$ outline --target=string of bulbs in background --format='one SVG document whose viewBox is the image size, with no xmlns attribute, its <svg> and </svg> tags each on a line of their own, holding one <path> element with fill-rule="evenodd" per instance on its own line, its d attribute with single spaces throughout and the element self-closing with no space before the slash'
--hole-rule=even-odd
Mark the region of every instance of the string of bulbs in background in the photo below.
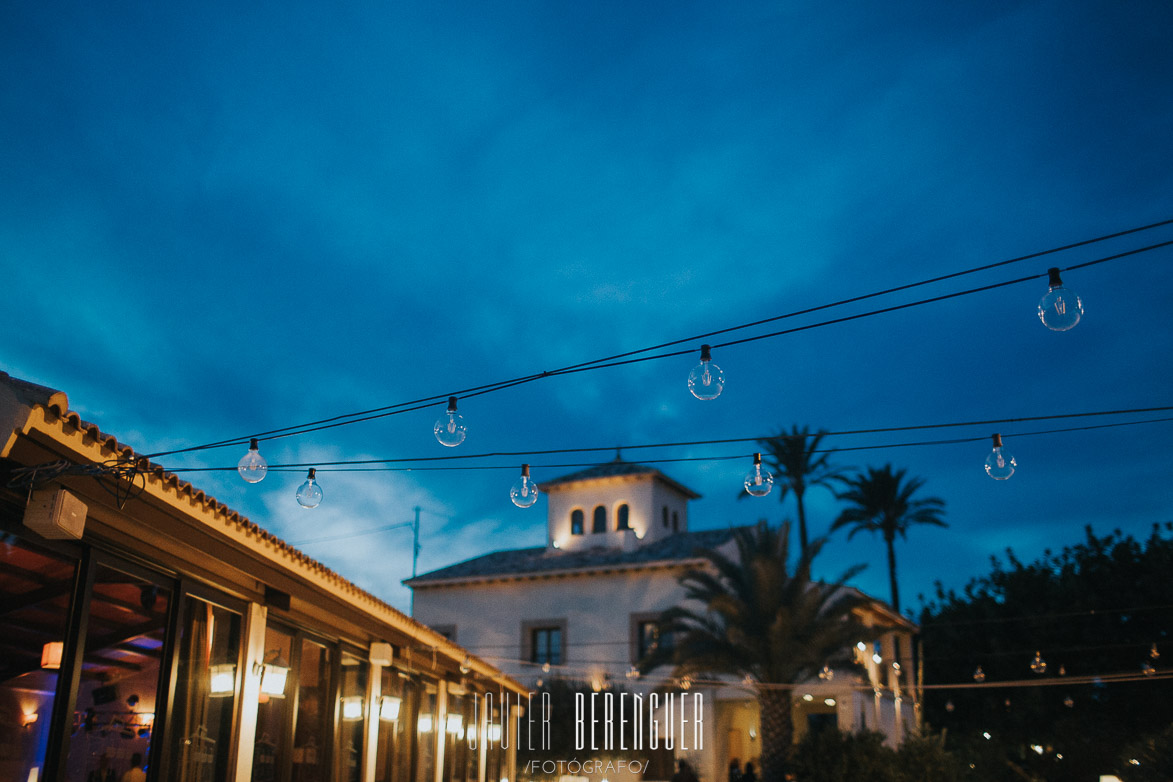
<svg viewBox="0 0 1173 782">
<path fill-rule="evenodd" d="M 468 388 L 447 396 L 446 409 L 434 423 L 433 432 L 439 443 L 452 449 L 465 442 L 469 426 L 458 410 L 458 399 L 473 397 L 552 377 L 689 354 L 692 350 L 652 353 L 663 348 L 867 300 L 1172 224 L 1170 219 L 1034 253 L 722 329 L 543 372 Z M 725 386 L 725 373 L 712 359 L 712 350 L 879 315 L 1038 279 L 1041 275 L 1035 274 L 773 332 L 745 337 L 713 345 L 701 344 L 699 362 L 689 371 L 686 382 L 690 393 L 701 401 L 718 399 Z M 259 483 L 270 469 L 259 448 L 260 441 L 308 433 L 431 407 L 445 394 L 342 415 L 252 435 L 151 454 L 148 459 L 246 443 L 250 446 L 235 468 L 247 483 Z M 1173 245 L 1172 239 L 1087 261 L 1064 268 L 1052 267 L 1047 270 L 1047 290 L 1040 300 L 1036 312 L 1042 324 L 1051 331 L 1066 332 L 1078 325 L 1084 311 L 1082 298 L 1064 284 L 1060 273 L 1114 261 Z M 985 471 L 994 480 L 1010 479 L 1017 467 L 1016 459 L 1005 450 L 1000 432 L 992 435 L 992 449 L 985 461 Z M 510 500 L 517 506 L 525 509 L 534 505 L 540 492 L 527 464 L 523 464 L 518 478 L 510 488 Z M 750 496 L 766 496 L 772 488 L 773 477 L 763 466 L 760 453 L 754 453 L 752 467 L 742 483 Z M 315 467 L 309 467 L 307 477 L 295 494 L 298 504 L 307 509 L 318 507 L 324 498 Z M 921 427 L 899 427 L 888 431 L 936 427 L 928 424 Z M 223 468 L 180 468 L 186 471 L 213 470 Z M 1144 410 L 1167 410 L 1172 408 L 1148 408 Z M 1043 420 L 1038 418 L 1006 420 Z"/>
</svg>

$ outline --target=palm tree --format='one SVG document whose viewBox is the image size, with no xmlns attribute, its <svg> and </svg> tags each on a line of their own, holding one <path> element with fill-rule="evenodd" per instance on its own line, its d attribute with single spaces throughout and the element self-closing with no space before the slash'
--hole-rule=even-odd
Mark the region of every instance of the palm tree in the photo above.
<svg viewBox="0 0 1173 782">
<path fill-rule="evenodd" d="M 864 567 L 851 568 L 834 583 L 811 582 L 811 563 L 827 541 L 819 537 L 799 557 L 792 574 L 788 569 L 789 523 L 771 529 L 764 520 L 755 527 L 738 528 L 733 532 L 738 554 L 735 560 L 714 549 L 697 552 L 707 560 L 706 566 L 686 572 L 680 579 L 688 600 L 701 604 L 698 609 L 679 605 L 666 611 L 659 621 L 660 638 L 672 638 L 672 644 L 657 644 L 639 666 L 644 673 L 666 664 L 673 665 L 672 677 L 729 676 L 752 682 L 760 709 L 762 782 L 782 782 L 793 740 L 791 685 L 812 678 L 826 663 L 847 655 L 853 643 L 874 638 L 877 632 L 864 626 L 854 612 L 868 600 L 860 593 L 843 585 Z"/>
<path fill-rule="evenodd" d="M 849 503 L 832 525 L 831 532 L 849 526 L 848 540 L 861 531 L 882 533 L 887 549 L 892 608 L 899 614 L 900 605 L 894 544 L 896 536 L 906 538 L 909 527 L 916 524 L 928 524 L 944 527 L 948 526 L 942 517 L 945 502 L 937 496 L 913 500 L 913 496 L 924 484 L 924 479 L 915 478 L 905 479 L 906 470 L 893 471 L 890 463 L 881 469 L 868 467 L 866 475 L 862 473 L 840 480 L 848 486 L 846 490 L 837 494 L 838 498 Z"/>
<path fill-rule="evenodd" d="M 818 454 L 818 446 L 826 433 L 823 429 L 812 435 L 807 427 L 792 426 L 788 434 L 784 429 L 778 436 L 757 440 L 764 450 L 764 460 L 780 481 L 780 501 L 784 501 L 792 492 L 796 500 L 800 549 L 804 552 L 808 546 L 808 531 L 805 512 L 804 497 L 807 488 L 819 486 L 831 488 L 833 481 L 841 477 L 842 469 L 830 465 L 826 453 Z"/>
</svg>

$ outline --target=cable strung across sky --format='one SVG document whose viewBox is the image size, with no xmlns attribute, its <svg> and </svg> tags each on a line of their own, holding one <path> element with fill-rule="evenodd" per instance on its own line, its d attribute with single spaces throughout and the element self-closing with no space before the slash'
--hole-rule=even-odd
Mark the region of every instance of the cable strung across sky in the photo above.
<svg viewBox="0 0 1173 782">
<path fill-rule="evenodd" d="M 305 434 L 429 408 L 446 401 L 449 413 L 455 413 L 457 398 L 471 398 L 548 378 L 692 354 L 694 349 L 646 354 L 669 347 L 897 293 L 1146 231 L 1173 224 L 1169 219 L 1104 235 L 1025 255 L 860 295 L 642 348 L 506 380 L 483 384 L 412 400 L 208 443 L 146 454 L 146 458 L 153 459 L 185 453 L 247 444 L 255 440 L 268 440 Z M 1173 239 L 1116 253 L 1042 273 L 1029 275 L 794 327 L 702 346 L 702 368 L 712 349 L 725 348 L 853 321 L 998 289 L 1048 277 L 1052 294 L 1060 271 L 1070 271 L 1131 257 L 1173 245 Z M 1040 318 L 1049 326 L 1040 307 Z M 714 399 L 715 395 L 697 398 Z"/>
</svg>

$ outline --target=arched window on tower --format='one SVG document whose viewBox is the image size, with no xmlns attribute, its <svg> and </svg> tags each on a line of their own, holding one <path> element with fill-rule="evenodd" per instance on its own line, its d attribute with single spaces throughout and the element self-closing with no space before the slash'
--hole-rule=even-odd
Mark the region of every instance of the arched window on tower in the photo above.
<svg viewBox="0 0 1173 782">
<path fill-rule="evenodd" d="M 605 533 L 607 529 L 606 514 L 606 510 L 604 506 L 600 505 L 594 508 L 592 533 Z"/>
<path fill-rule="evenodd" d="M 629 506 L 626 504 L 621 504 L 617 510 L 617 530 L 630 530 L 631 528 L 629 522 Z"/>
<path fill-rule="evenodd" d="M 582 535 L 584 532 L 584 513 L 582 509 L 574 509 L 571 514 L 571 535 Z"/>
</svg>

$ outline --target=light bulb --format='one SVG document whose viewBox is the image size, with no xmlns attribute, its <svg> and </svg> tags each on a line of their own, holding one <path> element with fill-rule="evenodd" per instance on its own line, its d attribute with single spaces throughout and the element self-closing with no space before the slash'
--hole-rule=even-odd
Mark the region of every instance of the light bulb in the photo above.
<svg viewBox="0 0 1173 782">
<path fill-rule="evenodd" d="M 834 676 L 834 671 L 830 669 L 828 665 L 824 665 L 820 671 L 818 675 L 821 680 L 826 681 L 831 681 Z"/>
<path fill-rule="evenodd" d="M 460 445 L 465 439 L 467 434 L 467 427 L 462 416 L 457 413 L 457 397 L 450 396 L 447 409 L 434 424 L 434 433 L 438 441 L 444 446 L 453 447 Z"/>
<path fill-rule="evenodd" d="M 688 386 L 691 393 L 700 400 L 711 400 L 716 398 L 721 394 L 724 384 L 724 376 L 722 371 L 716 364 L 712 363 L 709 344 L 702 345 L 700 363 L 691 370 L 688 376 Z"/>
<path fill-rule="evenodd" d="M 974 681 L 978 683 L 984 682 L 987 676 L 980 665 L 975 669 L 973 676 Z"/>
<path fill-rule="evenodd" d="M 459 668 L 461 674 L 468 674 L 471 670 L 471 656 L 466 655 Z"/>
<path fill-rule="evenodd" d="M 530 476 L 529 464 L 523 464 L 520 478 L 513 485 L 510 491 L 511 502 L 520 508 L 528 508 L 535 504 L 538 494 L 537 486 Z"/>
<path fill-rule="evenodd" d="M 1160 655 L 1157 644 L 1154 642 L 1151 646 L 1149 657 L 1154 660 L 1159 659 Z"/>
<path fill-rule="evenodd" d="M 296 493 L 296 500 L 303 508 L 310 509 L 316 508 L 321 502 L 323 498 L 323 491 L 316 481 L 316 473 L 314 468 L 310 468 L 308 472 L 307 479 L 298 489 Z"/>
<path fill-rule="evenodd" d="M 945 705 L 946 711 L 952 713 L 955 709 L 954 703 L 949 699 Z"/>
<path fill-rule="evenodd" d="M 626 678 L 629 680 L 635 680 L 639 678 L 640 674 L 639 669 L 635 666 L 631 666 L 626 673 Z"/>
<path fill-rule="evenodd" d="M 692 682 L 690 677 L 686 675 L 682 677 L 679 681 L 679 688 L 683 690 L 688 690 L 692 687 Z"/>
<path fill-rule="evenodd" d="M 761 453 L 754 453 L 753 469 L 747 474 L 744 480 L 744 486 L 747 493 L 755 497 L 760 497 L 768 495 L 772 489 L 773 483 L 773 476 L 767 471 L 763 471 Z"/>
<path fill-rule="evenodd" d="M 268 466 L 267 461 L 259 454 L 258 440 L 254 437 L 250 442 L 249 449 L 238 463 L 237 468 L 238 472 L 243 479 L 250 484 L 257 483 L 264 479 L 267 473 Z"/>
<path fill-rule="evenodd" d="M 1041 657 L 1041 653 L 1037 651 L 1030 665 L 1032 671 L 1036 674 L 1041 675 L 1045 673 L 1047 668 L 1047 663 Z"/>
<path fill-rule="evenodd" d="M 1015 458 L 1010 454 L 1004 451 L 1001 434 L 993 434 L 993 448 L 985 461 L 985 469 L 988 475 L 996 480 L 1006 480 L 1014 474 L 1017 465 Z"/>
<path fill-rule="evenodd" d="M 1038 308 L 1038 315 L 1043 324 L 1053 331 L 1066 331 L 1078 324 L 1083 313 L 1082 301 L 1076 293 L 1063 285 L 1058 268 L 1050 268 L 1048 272 L 1049 276 L 1049 291 L 1040 301 Z"/>
<path fill-rule="evenodd" d="M 548 661 L 543 663 L 541 669 L 543 673 L 549 673 L 551 669 L 550 663 Z"/>
<path fill-rule="evenodd" d="M 1065 707 L 1069 708 L 1073 708 L 1075 704 L 1074 699 L 1069 695 L 1065 697 L 1063 702 Z"/>
<path fill-rule="evenodd" d="M 1141 669 L 1142 673 L 1146 676 L 1151 676 L 1155 674 L 1155 667 L 1147 660 L 1142 663 Z"/>
</svg>

